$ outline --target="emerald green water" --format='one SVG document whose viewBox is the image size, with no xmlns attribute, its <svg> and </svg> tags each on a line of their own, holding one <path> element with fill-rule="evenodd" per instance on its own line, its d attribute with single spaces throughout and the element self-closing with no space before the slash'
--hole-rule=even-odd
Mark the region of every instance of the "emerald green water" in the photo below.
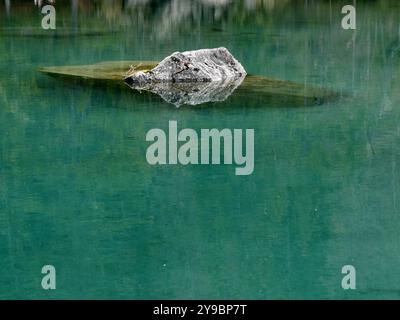
<svg viewBox="0 0 400 320">
<path fill-rule="evenodd" d="M 341 3 L 325 1 L 290 1 L 268 6 L 257 3 L 257 10 L 245 7 L 242 1 L 220 8 L 192 4 L 190 13 L 181 5 L 181 20 L 168 14 L 168 1 L 137 8 L 123 9 L 116 0 L 111 6 L 95 3 L 74 12 L 69 3 L 57 4 L 57 32 L 68 31 L 57 36 L 39 28 L 42 16 L 33 4 L 12 5 L 8 17 L 2 2 L 0 18 L 0 299 L 38 298 L 209 299 L 285 299 L 316 298 L 341 299 L 400 298 L 400 108 L 400 4 L 396 1 L 357 2 L 357 31 L 341 29 Z M 177 108 L 150 94 L 134 94 L 129 90 L 61 81 L 38 73 L 36 68 L 43 66 L 89 64 L 107 60 L 160 60 L 173 51 L 226 46 L 250 73 L 336 90 L 342 97 L 319 106 L 288 106 L 244 94 L 233 96 L 223 102 Z M 178 120 L 178 128 L 255 128 L 255 169 L 251 176 L 236 176 L 232 165 L 150 166 L 146 161 L 146 132 L 153 128 L 168 129 L 168 120 Z M 57 290 L 44 291 L 41 286 L 41 268 L 49 263 L 57 269 Z M 341 268 L 348 264 L 355 266 L 357 273 L 357 290 L 343 290 Z"/>
</svg>

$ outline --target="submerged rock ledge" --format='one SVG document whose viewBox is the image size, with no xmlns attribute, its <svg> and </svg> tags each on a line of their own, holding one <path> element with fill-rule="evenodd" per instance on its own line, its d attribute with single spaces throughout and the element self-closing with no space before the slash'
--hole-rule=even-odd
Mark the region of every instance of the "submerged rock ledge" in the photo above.
<svg viewBox="0 0 400 320">
<path fill-rule="evenodd" d="M 174 81 L 152 82 L 130 85 L 136 92 L 147 91 L 159 95 L 164 100 L 177 106 L 184 104 L 195 105 L 211 102 L 225 101 L 232 93 L 233 99 L 241 97 L 251 104 L 254 100 L 258 106 L 262 100 L 264 107 L 285 106 L 304 106 L 319 105 L 342 96 L 344 93 L 339 93 L 325 88 L 315 87 L 289 81 L 269 78 L 263 76 L 243 75 L 235 80 L 227 77 L 224 81 L 172 82 Z M 126 84 L 123 80 L 129 75 L 140 72 L 147 73 L 154 69 L 160 64 L 156 61 L 104 61 L 89 65 L 42 67 L 38 71 L 64 81 L 71 81 L 103 88 L 117 88 L 126 89 Z"/>
</svg>

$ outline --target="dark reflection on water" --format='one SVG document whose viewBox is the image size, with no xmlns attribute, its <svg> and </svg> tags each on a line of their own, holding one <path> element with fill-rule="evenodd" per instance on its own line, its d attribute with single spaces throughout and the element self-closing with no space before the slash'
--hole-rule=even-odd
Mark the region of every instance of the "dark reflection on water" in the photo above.
<svg viewBox="0 0 400 320">
<path fill-rule="evenodd" d="M 2 2 L 0 27 L 0 270 L 8 270 L 0 275 L 0 298 L 391 298 L 397 298 L 400 286 L 399 266 L 399 136 L 399 5 L 397 1 L 357 1 L 357 32 L 340 29 L 341 3 L 333 1 L 236 1 L 217 6 L 204 2 L 150 1 L 145 3 L 78 1 L 57 3 L 57 32 L 67 31 L 106 33 L 95 37 L 5 36 L 10 31 L 35 30 L 40 34 L 40 15 L 32 3 L 12 1 L 8 16 Z M 35 71 L 40 66 L 87 64 L 110 60 L 159 60 L 172 52 L 226 46 L 251 74 L 294 81 L 303 85 L 329 88 L 348 95 L 320 106 L 290 108 L 258 95 L 243 95 L 239 89 L 226 102 L 174 109 L 159 97 L 145 93 L 132 95 L 128 87 L 89 86 L 53 79 Z M 255 128 L 255 170 L 251 176 L 235 177 L 232 166 L 149 166 L 146 161 L 146 132 L 153 128 L 167 129 L 169 120 L 178 120 L 178 128 Z M 341 266 L 352 263 L 357 269 L 359 291 L 346 292 L 341 289 Z M 57 269 L 57 290 L 48 293 L 40 289 L 41 267 L 52 263 Z"/>
</svg>

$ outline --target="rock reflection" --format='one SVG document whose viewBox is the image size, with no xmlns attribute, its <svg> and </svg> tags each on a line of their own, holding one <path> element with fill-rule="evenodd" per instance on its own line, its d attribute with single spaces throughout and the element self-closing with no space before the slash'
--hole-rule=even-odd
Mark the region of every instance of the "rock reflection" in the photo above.
<svg viewBox="0 0 400 320">
<path fill-rule="evenodd" d="M 177 107 L 184 105 L 197 105 L 209 102 L 220 102 L 226 100 L 241 84 L 246 76 L 242 76 L 234 81 L 227 79 L 223 81 L 202 82 L 188 83 L 168 82 L 156 83 L 141 85 L 127 83 L 132 89 L 140 91 L 148 91 L 159 95 L 164 100 L 169 103 L 173 104 Z"/>
</svg>

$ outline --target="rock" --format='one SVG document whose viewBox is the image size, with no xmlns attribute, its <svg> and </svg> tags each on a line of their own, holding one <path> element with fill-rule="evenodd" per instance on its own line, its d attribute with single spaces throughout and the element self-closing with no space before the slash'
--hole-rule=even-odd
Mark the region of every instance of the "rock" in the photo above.
<svg viewBox="0 0 400 320">
<path fill-rule="evenodd" d="M 246 76 L 246 72 L 242 65 L 234 58 L 226 48 L 221 47 L 214 49 L 204 49 L 192 51 L 180 52 L 176 52 L 162 60 L 155 68 L 147 72 L 138 72 L 134 70 L 133 73 L 128 75 L 124 80 L 131 86 L 140 89 L 140 86 L 151 83 L 170 82 L 181 82 L 185 83 L 198 82 L 207 82 L 220 81 L 218 82 L 235 81 L 238 79 L 242 79 Z"/>
<path fill-rule="evenodd" d="M 183 104 L 194 105 L 208 102 L 225 100 L 242 82 L 246 76 L 246 72 L 241 64 L 231 55 L 227 49 L 222 47 L 214 49 L 205 49 L 193 51 L 182 52 L 176 52 L 167 57 L 151 70 L 147 71 L 132 70 L 124 80 L 132 89 L 150 91 L 159 95 L 166 101 L 179 106 Z"/>
</svg>

